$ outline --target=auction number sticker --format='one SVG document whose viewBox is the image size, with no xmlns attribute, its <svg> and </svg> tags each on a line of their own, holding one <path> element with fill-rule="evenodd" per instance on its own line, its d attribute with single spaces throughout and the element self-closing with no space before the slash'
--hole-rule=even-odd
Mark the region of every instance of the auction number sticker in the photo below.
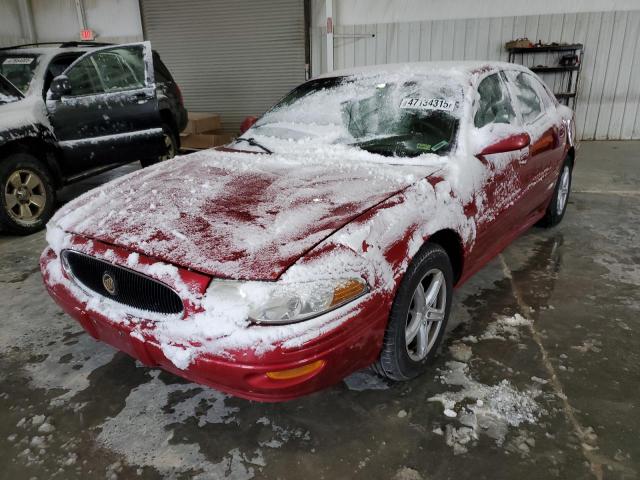
<svg viewBox="0 0 640 480">
<path fill-rule="evenodd" d="M 437 98 L 408 97 L 401 100 L 400 108 L 405 109 L 412 109 L 435 110 L 453 111 L 455 107 L 455 102 L 445 100 L 444 99 Z"/>
<path fill-rule="evenodd" d="M 3 65 L 29 65 L 33 62 L 35 58 L 33 57 L 8 57 L 10 58 L 6 58 L 3 62 Z"/>
</svg>

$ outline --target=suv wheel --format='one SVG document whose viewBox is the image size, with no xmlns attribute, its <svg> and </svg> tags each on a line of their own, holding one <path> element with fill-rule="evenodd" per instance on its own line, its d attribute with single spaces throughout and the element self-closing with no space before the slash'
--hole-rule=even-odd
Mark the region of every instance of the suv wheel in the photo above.
<svg viewBox="0 0 640 480">
<path fill-rule="evenodd" d="M 25 235 L 36 232 L 44 227 L 53 214 L 55 202 L 55 192 L 50 175 L 46 167 L 35 157 L 26 153 L 15 153 L 0 161 L 0 225 L 11 233 Z"/>
<path fill-rule="evenodd" d="M 178 151 L 178 142 L 174 130 L 167 124 L 162 124 L 163 134 L 163 138 L 164 144 L 166 148 L 166 153 L 160 157 L 149 159 L 144 159 L 140 160 L 141 166 L 144 168 L 160 162 L 165 161 L 171 159 L 177 155 Z"/>
</svg>

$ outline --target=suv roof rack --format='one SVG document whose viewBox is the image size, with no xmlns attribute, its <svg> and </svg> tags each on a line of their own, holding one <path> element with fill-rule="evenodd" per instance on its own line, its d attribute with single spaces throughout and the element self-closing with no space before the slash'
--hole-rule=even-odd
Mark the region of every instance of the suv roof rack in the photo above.
<svg viewBox="0 0 640 480">
<path fill-rule="evenodd" d="M 111 43 L 96 42 L 84 41 L 58 41 L 56 42 L 41 42 L 17 45 L 5 47 L 1 47 L 0 50 L 8 50 L 24 48 L 46 46 L 57 46 L 60 48 L 66 48 L 82 46 L 92 47 L 98 47 L 115 45 Z"/>
<path fill-rule="evenodd" d="M 98 47 L 116 45 L 112 43 L 103 42 L 83 41 L 67 41 L 69 42 L 64 42 L 60 44 L 60 48 L 65 48 L 81 46 L 93 46 Z"/>
</svg>

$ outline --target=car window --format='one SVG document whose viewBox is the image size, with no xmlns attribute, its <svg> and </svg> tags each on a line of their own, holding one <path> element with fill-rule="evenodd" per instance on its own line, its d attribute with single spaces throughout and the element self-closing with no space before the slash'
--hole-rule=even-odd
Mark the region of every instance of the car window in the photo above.
<svg viewBox="0 0 640 480">
<path fill-rule="evenodd" d="M 142 47 L 124 47 L 98 52 L 93 56 L 98 73 L 101 78 L 107 92 L 113 91 L 135 89 L 144 87 L 145 83 L 145 71 Z"/>
<path fill-rule="evenodd" d="M 154 74 L 156 82 L 161 83 L 169 83 L 173 82 L 172 76 L 156 52 L 153 52 L 153 56 Z"/>
<path fill-rule="evenodd" d="M 515 93 L 524 122 L 528 124 L 533 123 L 543 112 L 542 102 L 536 90 L 533 77 L 525 72 L 520 72 L 515 75 L 513 82 Z"/>
<path fill-rule="evenodd" d="M 449 77 L 436 74 L 417 74 L 388 81 L 385 75 L 377 75 L 362 77 L 334 77 L 315 79 L 303 84 L 291 92 L 260 119 L 246 135 L 250 137 L 267 137 L 285 140 L 300 140 L 306 138 L 314 138 L 316 142 L 326 142 L 332 144 L 344 144 L 384 156 L 411 157 L 429 153 L 440 155 L 445 155 L 454 149 L 463 105 L 464 93 L 463 87 Z"/>
<path fill-rule="evenodd" d="M 71 53 L 69 54 L 65 53 L 54 58 L 50 63 L 47 69 L 43 89 L 43 94 L 46 94 L 50 87 L 53 79 L 61 74 L 78 58 L 83 54 L 79 53 Z"/>
<path fill-rule="evenodd" d="M 491 123 L 503 123 L 510 124 L 515 122 L 516 117 L 509 94 L 499 74 L 492 74 L 481 81 L 478 87 L 479 101 L 477 110 L 474 119 L 475 126 L 479 128 Z"/>
<path fill-rule="evenodd" d="M 71 87 L 71 95 L 73 96 L 103 93 L 104 91 L 101 81 L 96 69 L 95 64 L 91 56 L 81 58 L 67 73 Z"/>
<path fill-rule="evenodd" d="M 545 108 L 548 111 L 556 107 L 556 103 L 555 98 L 547 86 L 538 78 L 534 76 L 527 75 L 536 87 L 539 94 L 539 96 L 542 100 Z"/>
<path fill-rule="evenodd" d="M 130 47 L 120 47 L 101 50 L 80 59 L 67 73 L 71 86 L 71 96 L 84 95 L 135 89 L 145 87 L 145 69 L 142 46 L 132 46 Z"/>
</svg>

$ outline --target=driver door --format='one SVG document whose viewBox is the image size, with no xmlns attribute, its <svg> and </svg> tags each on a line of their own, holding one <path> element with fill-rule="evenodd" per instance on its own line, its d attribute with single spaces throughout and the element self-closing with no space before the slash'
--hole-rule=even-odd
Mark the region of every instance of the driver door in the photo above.
<svg viewBox="0 0 640 480">
<path fill-rule="evenodd" d="M 477 220 L 477 232 L 476 239 L 469 263 L 481 266 L 502 250 L 520 230 L 524 220 L 519 215 L 525 186 L 521 181 L 521 169 L 529 154 L 529 147 L 524 147 L 512 150 L 505 150 L 498 148 L 492 153 L 476 153 L 477 158 L 486 168 L 487 176 L 475 199 L 465 207 L 465 211 L 474 214 Z M 524 132 L 512 102 L 511 96 L 501 73 L 494 73 L 481 80 L 477 88 L 478 100 L 475 105 L 474 126 L 479 136 L 487 136 L 490 145 L 498 145 L 505 135 L 504 130 L 510 128 L 515 132 Z"/>
<path fill-rule="evenodd" d="M 127 163 L 143 157 L 151 157 L 163 154 L 162 130 L 155 84 L 151 48 L 149 42 L 115 46 L 96 49 L 80 57 L 61 74 L 68 79 L 67 89 L 62 95 L 56 95 L 50 90 L 47 95 L 47 108 L 50 121 L 64 155 L 63 164 L 65 174 L 71 175 L 102 168 L 110 165 Z"/>
</svg>

